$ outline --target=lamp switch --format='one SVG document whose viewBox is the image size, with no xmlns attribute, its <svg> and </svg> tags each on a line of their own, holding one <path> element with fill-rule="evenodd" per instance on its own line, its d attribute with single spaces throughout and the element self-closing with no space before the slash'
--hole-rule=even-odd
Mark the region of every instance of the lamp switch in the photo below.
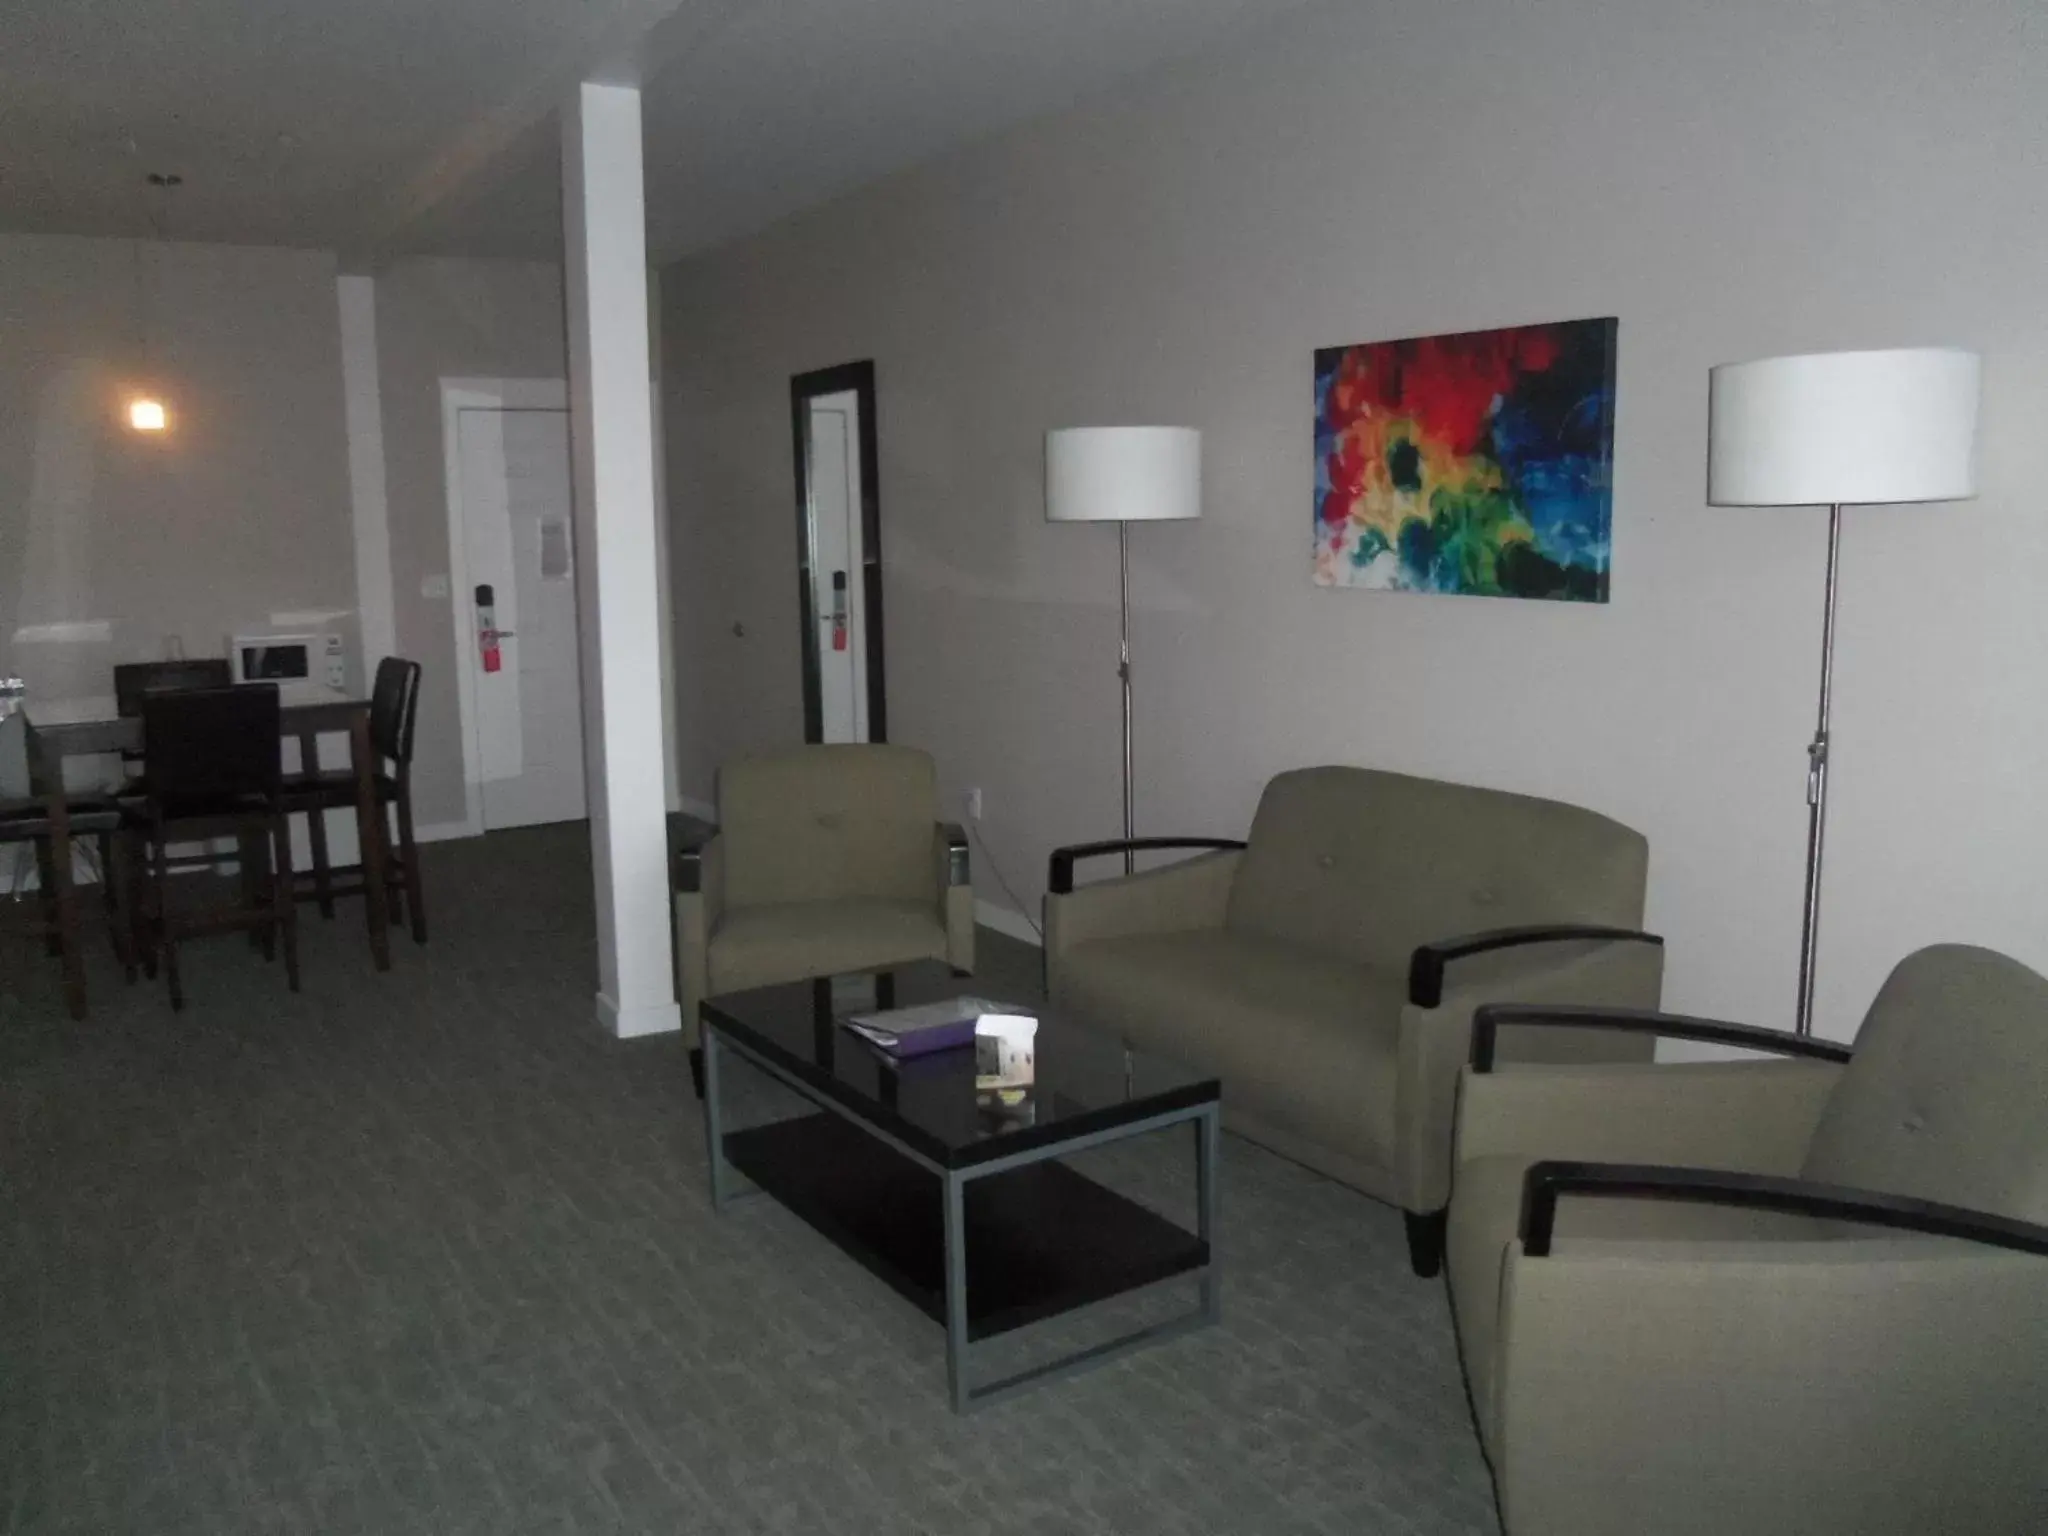
<svg viewBox="0 0 2048 1536">
<path fill-rule="evenodd" d="M 969 819 L 977 822 L 981 820 L 983 812 L 983 791 L 979 786 L 967 789 L 963 797 L 966 814 Z"/>
</svg>

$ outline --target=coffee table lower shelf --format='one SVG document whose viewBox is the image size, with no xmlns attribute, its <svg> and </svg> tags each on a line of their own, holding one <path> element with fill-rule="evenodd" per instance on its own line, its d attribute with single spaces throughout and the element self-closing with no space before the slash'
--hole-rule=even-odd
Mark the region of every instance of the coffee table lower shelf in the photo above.
<svg viewBox="0 0 2048 1536">
<path fill-rule="evenodd" d="M 1209 1266 L 1208 1242 L 1060 1162 L 1046 1160 L 973 1179 L 964 1188 L 968 1339 L 983 1339 Z M 946 1321 L 943 1180 L 835 1114 L 814 1113 L 724 1135 L 725 1160 L 936 1321 Z"/>
</svg>

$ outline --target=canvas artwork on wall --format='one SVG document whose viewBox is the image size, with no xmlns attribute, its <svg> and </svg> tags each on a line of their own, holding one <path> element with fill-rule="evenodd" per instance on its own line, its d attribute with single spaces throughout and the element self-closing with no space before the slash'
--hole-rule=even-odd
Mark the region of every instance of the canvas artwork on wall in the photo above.
<svg viewBox="0 0 2048 1536">
<path fill-rule="evenodd" d="M 1315 577 L 1318 584 L 1411 591 L 1605 602 L 1608 597 L 1617 320 L 1600 318 L 1320 349 L 1315 355 Z"/>
</svg>

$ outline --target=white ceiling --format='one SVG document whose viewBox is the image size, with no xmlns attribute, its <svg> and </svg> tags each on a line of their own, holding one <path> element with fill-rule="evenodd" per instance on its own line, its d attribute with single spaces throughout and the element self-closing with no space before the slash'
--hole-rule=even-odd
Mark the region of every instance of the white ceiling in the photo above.
<svg viewBox="0 0 2048 1536">
<path fill-rule="evenodd" d="M 365 258 L 421 251 L 553 257 L 559 246 L 556 108 L 580 77 L 643 79 L 650 246 L 661 261 L 729 239 L 1015 123 L 1112 89 L 1119 81 L 1229 42 L 1301 0 L 174 0 L 7 0 L 0 28 L 0 230 L 131 235 L 148 231 L 152 211 L 170 238 L 313 246 Z M 166 195 L 143 183 L 153 170 L 181 173 L 186 185 Z"/>
</svg>

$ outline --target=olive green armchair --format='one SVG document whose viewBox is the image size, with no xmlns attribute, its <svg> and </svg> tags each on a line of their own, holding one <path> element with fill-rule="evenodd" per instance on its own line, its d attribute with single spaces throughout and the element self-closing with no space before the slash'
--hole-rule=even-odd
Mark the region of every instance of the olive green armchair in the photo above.
<svg viewBox="0 0 2048 1536">
<path fill-rule="evenodd" d="M 2048 980 L 1990 950 L 1948 945 L 1919 950 L 1892 971 L 1853 1046 L 1742 1026 L 1644 1013 L 1513 1006 L 1480 1010 L 1459 1110 L 1447 1273 L 1473 1408 L 1510 1536 L 1684 1536 L 2048 1531 Z M 1774 1058 L 1605 1066 L 1509 1068 L 1496 1061 L 1495 1040 L 1586 1026 L 1759 1049 Z"/>
<path fill-rule="evenodd" d="M 1655 1008 L 1661 992 L 1662 941 L 1641 931 L 1648 850 L 1642 835 L 1591 810 L 1514 794 L 1359 768 L 1319 767 L 1280 774 L 1265 788 L 1246 844 L 1224 839 L 1142 839 L 1138 847 L 1205 850 L 1172 866 L 1075 887 L 1076 860 L 1123 851 L 1122 841 L 1063 848 L 1052 854 L 1045 928 L 1049 996 L 1068 1015 L 1219 1076 L 1226 1124 L 1239 1134 L 1403 1209 L 1415 1272 L 1436 1273 L 1449 1194 L 1454 1100 L 1475 1006 L 1490 1000 L 1574 1001 Z M 1645 1042 L 1559 1031 L 1533 1043 L 1539 1054 L 1565 1059 L 1645 1056 Z"/>
<path fill-rule="evenodd" d="M 961 827 L 939 821 L 936 772 L 929 754 L 897 745 L 816 745 L 727 763 L 717 778 L 719 826 L 708 836 L 674 853 L 674 917 L 681 1012 L 694 1069 L 700 1071 L 700 1006 L 707 996 L 796 980 L 875 971 L 887 1006 L 889 969 L 927 958 L 946 962 L 963 975 L 974 968 L 974 924 L 967 841 Z"/>
</svg>

